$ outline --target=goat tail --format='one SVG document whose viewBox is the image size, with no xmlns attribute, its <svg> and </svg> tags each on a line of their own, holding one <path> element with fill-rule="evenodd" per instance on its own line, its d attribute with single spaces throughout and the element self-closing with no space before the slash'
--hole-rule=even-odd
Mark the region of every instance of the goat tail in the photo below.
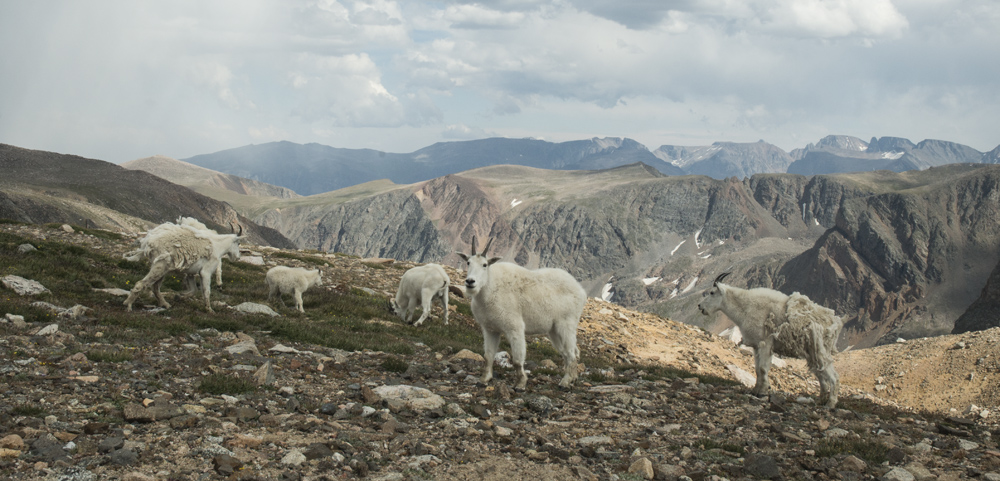
<svg viewBox="0 0 1000 481">
<path fill-rule="evenodd" d="M 142 248 L 137 250 L 131 251 L 124 254 L 123 253 L 123 257 L 127 260 L 135 262 L 139 261 L 143 257 L 145 252 Z"/>
</svg>

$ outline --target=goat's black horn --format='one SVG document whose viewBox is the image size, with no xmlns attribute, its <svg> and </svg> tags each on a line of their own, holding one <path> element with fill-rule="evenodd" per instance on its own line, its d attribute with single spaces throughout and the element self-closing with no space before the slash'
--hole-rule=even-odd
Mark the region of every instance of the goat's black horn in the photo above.
<svg viewBox="0 0 1000 481">
<path fill-rule="evenodd" d="M 477 255 L 477 245 L 478 243 L 477 238 L 474 234 L 472 240 L 472 247 L 471 256 L 473 256 Z"/>
<path fill-rule="evenodd" d="M 243 235 L 242 234 L 243 230 L 242 225 L 239 225 L 239 232 L 237 234 L 238 237 Z"/>
<path fill-rule="evenodd" d="M 484 257 L 487 253 L 488 249 L 489 249 L 491 244 L 494 239 L 493 238 L 489 238 L 486 245 L 483 250 L 482 254 Z"/>
<path fill-rule="evenodd" d="M 716 277 L 716 278 L 713 283 L 713 286 L 716 285 L 723 280 L 732 273 L 728 272 L 725 272 Z"/>
</svg>

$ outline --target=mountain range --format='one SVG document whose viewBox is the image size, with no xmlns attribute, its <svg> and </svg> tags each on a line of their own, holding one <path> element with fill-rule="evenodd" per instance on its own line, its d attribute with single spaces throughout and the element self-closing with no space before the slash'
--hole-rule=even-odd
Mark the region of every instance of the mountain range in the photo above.
<svg viewBox="0 0 1000 481">
<path fill-rule="evenodd" d="M 600 170 L 641 162 L 666 175 L 705 175 L 720 180 L 728 177 L 745 178 L 761 173 L 795 173 L 803 175 L 879 170 L 904 171 L 956 163 L 997 163 L 997 149 L 985 154 L 967 146 L 941 140 L 925 140 L 915 144 L 906 139 L 891 137 L 873 138 L 867 142 L 855 137 L 830 135 L 815 143 L 789 153 L 762 140 L 750 143 L 716 142 L 708 146 L 662 146 L 653 151 L 629 138 L 601 138 L 555 143 L 534 139 L 493 138 L 458 142 L 441 142 L 408 154 L 389 153 L 368 149 L 344 149 L 315 144 L 280 142 L 252 145 L 181 159 L 186 162 L 220 172 L 288 188 L 301 195 L 313 195 L 385 178 L 397 184 L 415 183 L 491 165 L 517 165 L 554 170 Z"/>
</svg>

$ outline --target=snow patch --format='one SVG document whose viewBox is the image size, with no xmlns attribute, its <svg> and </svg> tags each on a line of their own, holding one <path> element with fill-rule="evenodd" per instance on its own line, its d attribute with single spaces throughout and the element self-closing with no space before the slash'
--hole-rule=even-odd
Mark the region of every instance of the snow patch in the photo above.
<svg viewBox="0 0 1000 481">
<path fill-rule="evenodd" d="M 515 198 L 511 202 L 511 208 L 514 208 L 524 202 L 522 201 L 520 201 Z"/>
<path fill-rule="evenodd" d="M 647 286 L 648 286 L 655 282 L 660 280 L 662 278 L 660 277 L 651 277 L 642 279 L 643 284 Z"/>
<path fill-rule="evenodd" d="M 607 284 L 603 287 L 600 298 L 605 301 L 609 301 L 613 295 L 611 291 L 614 285 L 610 281 L 613 280 L 613 276 Z"/>
<path fill-rule="evenodd" d="M 806 204 L 804 203 L 801 204 L 801 208 L 802 214 L 801 212 L 802 220 L 804 223 L 806 219 Z"/>
<path fill-rule="evenodd" d="M 820 224 L 817 219 L 814 219 L 814 222 L 816 226 L 820 226 Z"/>
<path fill-rule="evenodd" d="M 710 253 L 708 254 L 703 256 L 699 256 L 699 258 L 703 259 L 707 259 L 711 257 L 713 255 Z"/>
<path fill-rule="evenodd" d="M 686 240 L 682 240 L 670 253 L 671 257 L 686 241 Z"/>
<path fill-rule="evenodd" d="M 881 154 L 883 159 L 891 160 L 895 160 L 901 158 L 904 154 L 904 152 L 886 152 Z"/>
<path fill-rule="evenodd" d="M 702 229 L 700 229 L 695 233 L 694 238 L 697 249 L 701 247 L 701 244 L 699 240 L 700 233 L 702 232 Z"/>
<path fill-rule="evenodd" d="M 678 289 L 676 288 L 674 288 L 671 293 L 668 299 L 675 297 L 678 295 Z"/>
<path fill-rule="evenodd" d="M 686 293 L 693 289 L 699 278 L 695 277 L 682 291 L 681 293 Z"/>
</svg>

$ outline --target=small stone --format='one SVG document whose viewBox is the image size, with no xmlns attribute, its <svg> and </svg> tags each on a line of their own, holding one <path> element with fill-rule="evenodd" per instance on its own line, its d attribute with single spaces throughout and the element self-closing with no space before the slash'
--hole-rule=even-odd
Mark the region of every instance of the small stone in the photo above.
<svg viewBox="0 0 1000 481">
<path fill-rule="evenodd" d="M 867 464 L 862 460 L 852 455 L 848 455 L 840 465 L 839 469 L 842 471 L 848 471 L 858 473 L 862 473 L 867 468 Z"/>
<path fill-rule="evenodd" d="M 769 456 L 752 453 L 746 456 L 744 464 L 744 468 L 747 473 L 757 478 L 768 479 L 772 479 L 780 477 L 780 471 L 775 459 Z"/>
<path fill-rule="evenodd" d="M 219 454 L 212 458 L 213 467 L 218 474 L 225 476 L 230 476 L 243 466 L 242 462 L 230 455 L 226 454 Z"/>
<path fill-rule="evenodd" d="M 628 470 L 628 473 L 649 480 L 654 479 L 653 463 L 647 457 L 642 457 L 632 463 Z"/>
<path fill-rule="evenodd" d="M 292 450 L 285 455 L 281 460 L 281 464 L 293 466 L 298 466 L 302 464 L 307 461 L 307 457 L 301 451 L 297 450 Z"/>
<path fill-rule="evenodd" d="M 75 231 L 72 226 L 71 226 L 67 224 L 63 224 L 60 228 L 65 232 L 70 234 L 75 233 Z"/>
<path fill-rule="evenodd" d="M 888 472 L 879 479 L 886 481 L 915 481 L 915 477 L 909 472 L 903 468 L 899 467 L 894 467 Z"/>
<path fill-rule="evenodd" d="M 260 354 L 258 349 L 253 339 L 248 341 L 242 341 L 229 346 L 224 349 L 231 354 L 236 355 L 249 352 L 255 355 L 259 356 Z"/>
<path fill-rule="evenodd" d="M 478 362 L 485 362 L 483 356 L 467 349 L 462 349 L 457 353 L 450 358 L 450 361 L 453 362 L 464 360 L 470 360 Z"/>
<path fill-rule="evenodd" d="M 17 249 L 18 253 L 23 254 L 28 254 L 26 253 L 37 251 L 37 247 L 36 249 L 33 245 L 26 243 L 19 245 Z"/>
<path fill-rule="evenodd" d="M 18 434 L 12 434 L 0 439 L 0 448 L 2 448 L 20 451 L 23 451 L 27 448 L 23 440 Z"/>
<path fill-rule="evenodd" d="M 113 451 L 110 455 L 110 462 L 115 465 L 126 466 L 134 465 L 138 459 L 137 453 L 130 449 L 120 449 Z"/>
</svg>

